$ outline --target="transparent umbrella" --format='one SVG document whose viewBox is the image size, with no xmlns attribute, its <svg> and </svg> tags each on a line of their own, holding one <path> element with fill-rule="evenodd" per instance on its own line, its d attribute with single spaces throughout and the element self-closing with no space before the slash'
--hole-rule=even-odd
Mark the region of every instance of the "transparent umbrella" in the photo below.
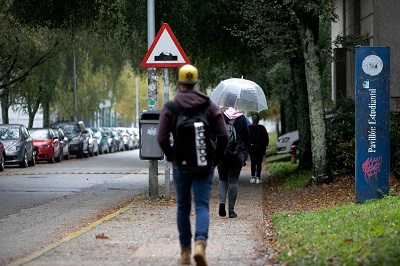
<svg viewBox="0 0 400 266">
<path fill-rule="evenodd" d="M 235 78 L 232 78 L 221 81 L 218 85 L 212 92 L 210 97 L 212 101 L 216 104 L 221 107 L 232 107 L 237 110 L 246 111 L 255 111 L 259 112 L 268 108 L 266 98 L 264 93 L 260 86 L 256 83 L 250 80 Z"/>
</svg>

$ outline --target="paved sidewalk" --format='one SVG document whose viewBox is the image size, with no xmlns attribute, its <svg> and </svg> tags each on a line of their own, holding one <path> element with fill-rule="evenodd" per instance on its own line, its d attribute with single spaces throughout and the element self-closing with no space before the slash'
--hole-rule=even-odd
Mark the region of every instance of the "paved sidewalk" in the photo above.
<svg viewBox="0 0 400 266">
<path fill-rule="evenodd" d="M 180 250 L 177 237 L 175 195 L 171 180 L 171 201 L 158 200 L 151 200 L 139 196 L 132 204 L 107 217 L 91 226 L 75 233 L 71 234 L 61 241 L 44 249 L 44 252 L 38 253 L 19 261 L 19 265 L 139 265 L 177 265 L 178 257 Z M 267 262 L 260 258 L 256 251 L 257 243 L 257 232 L 261 225 L 263 217 L 262 204 L 262 184 L 250 184 L 250 169 L 248 165 L 243 168 L 239 183 L 239 192 L 235 210 L 238 215 L 237 218 L 218 217 L 218 176 L 216 171 L 212 193 L 211 208 L 211 217 L 209 237 L 206 253 L 209 265 L 267 265 Z M 192 218 L 192 228 L 195 223 Z M 159 193 L 163 195 L 163 188 Z"/>
</svg>

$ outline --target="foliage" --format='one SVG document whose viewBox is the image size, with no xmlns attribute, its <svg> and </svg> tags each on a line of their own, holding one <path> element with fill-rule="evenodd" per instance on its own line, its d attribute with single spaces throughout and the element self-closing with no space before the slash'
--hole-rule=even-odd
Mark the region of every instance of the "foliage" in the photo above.
<svg viewBox="0 0 400 266">
<path fill-rule="evenodd" d="M 279 162 L 268 163 L 268 172 L 275 178 L 273 179 L 279 180 L 279 184 L 283 187 L 299 187 L 306 186 L 310 179 L 311 175 L 311 171 L 298 170 L 297 164 L 293 164 L 289 161 L 285 161 Z"/>
<path fill-rule="evenodd" d="M 383 199 L 370 201 L 362 205 L 352 204 L 326 208 L 313 212 L 302 212 L 297 214 L 289 213 L 273 214 L 275 229 L 278 233 L 278 248 L 282 251 L 278 258 L 280 263 L 291 265 L 395 265 L 400 263 L 400 253 L 398 247 L 400 243 L 400 228 L 398 207 L 400 203 L 400 197 L 388 196 Z"/>
<path fill-rule="evenodd" d="M 344 36 L 342 35 L 338 35 L 334 41 L 333 44 L 338 48 L 340 47 L 348 50 L 352 50 L 357 46 L 361 45 L 365 45 L 367 42 L 368 44 L 371 37 L 368 34 L 364 35 L 355 34 L 351 34 L 349 35 Z"/>
<path fill-rule="evenodd" d="M 117 81 L 116 85 L 119 89 L 116 96 L 116 110 L 118 114 L 118 121 L 120 126 L 130 126 L 132 122 L 136 121 L 136 117 L 139 117 L 141 110 L 147 110 L 147 79 L 143 79 L 139 77 L 138 84 L 139 113 L 136 115 L 136 77 L 131 67 L 127 66 L 121 74 Z"/>
<path fill-rule="evenodd" d="M 1 9 L 0 14 L 1 27 L 0 28 L 0 45 L 1 49 L 0 58 L 0 89 L 11 90 L 11 87 L 25 80 L 30 73 L 37 67 L 53 56 L 56 52 L 58 47 L 63 39 L 62 35 L 44 28 L 37 27 L 35 28 L 25 27 L 19 23 L 5 10 Z"/>
<path fill-rule="evenodd" d="M 339 102 L 332 111 L 334 117 L 332 121 L 327 124 L 328 153 L 329 163 L 333 171 L 340 172 L 353 173 L 355 166 L 355 104 L 353 99 L 346 99 Z M 400 168 L 400 158 L 400 112 L 390 112 L 390 163 L 391 171 L 397 173 Z"/>
<path fill-rule="evenodd" d="M 354 172 L 355 164 L 355 130 L 354 126 L 355 122 L 355 109 L 354 100 L 350 99 L 346 99 L 337 103 L 336 107 L 334 108 L 332 112 L 334 116 L 333 120 L 327 124 L 327 132 L 328 158 L 332 171 Z"/>
<path fill-rule="evenodd" d="M 83 1 L 77 0 L 68 0 L 70 1 L 56 0 L 47 1 L 39 0 L 13 0 L 10 9 L 11 14 L 18 20 L 27 25 L 34 27 L 38 26 L 61 29 L 65 30 L 71 33 L 90 28 L 95 28 L 98 21 L 106 20 L 108 16 L 112 15 L 116 16 L 116 7 L 120 1 L 110 0 Z M 107 22 L 111 22 L 111 18 L 108 18 Z"/>
</svg>

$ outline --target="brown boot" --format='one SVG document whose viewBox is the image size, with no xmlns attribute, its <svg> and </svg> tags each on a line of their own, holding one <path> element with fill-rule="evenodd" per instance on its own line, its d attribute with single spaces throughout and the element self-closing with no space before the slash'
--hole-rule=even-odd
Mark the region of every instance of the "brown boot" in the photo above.
<svg viewBox="0 0 400 266">
<path fill-rule="evenodd" d="M 180 265 L 190 265 L 191 263 L 191 246 L 187 247 L 182 247 L 181 250 L 180 256 L 178 261 Z"/>
<path fill-rule="evenodd" d="M 194 259 L 196 263 L 196 266 L 207 266 L 205 250 L 207 245 L 207 242 L 204 240 L 197 240 L 195 242 Z"/>
</svg>

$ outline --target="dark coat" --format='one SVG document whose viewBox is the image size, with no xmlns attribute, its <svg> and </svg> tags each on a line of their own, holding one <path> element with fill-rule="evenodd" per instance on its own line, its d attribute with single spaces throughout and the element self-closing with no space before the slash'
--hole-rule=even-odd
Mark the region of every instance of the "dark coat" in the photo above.
<svg viewBox="0 0 400 266">
<path fill-rule="evenodd" d="M 256 125 L 250 125 L 249 128 L 250 142 L 250 146 L 249 153 L 256 152 L 265 154 L 266 149 L 269 144 L 269 137 L 266 129 L 263 125 L 259 125 L 255 126 Z"/>
</svg>

